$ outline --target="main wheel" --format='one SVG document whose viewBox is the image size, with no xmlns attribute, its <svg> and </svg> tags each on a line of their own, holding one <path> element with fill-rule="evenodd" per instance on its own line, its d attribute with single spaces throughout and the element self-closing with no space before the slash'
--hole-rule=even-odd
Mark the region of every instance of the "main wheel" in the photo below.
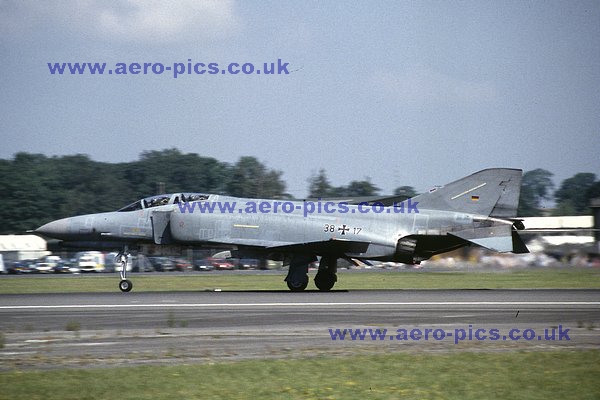
<svg viewBox="0 0 600 400">
<path fill-rule="evenodd" d="M 119 289 L 123 292 L 129 292 L 132 290 L 133 286 L 132 282 L 129 280 L 121 280 L 119 284 Z"/>
<path fill-rule="evenodd" d="M 297 292 L 304 291 L 308 285 L 309 280 L 307 275 L 304 280 L 298 281 L 287 281 L 287 285 L 290 290 L 294 292 Z"/>
<path fill-rule="evenodd" d="M 330 291 L 333 287 L 337 281 L 337 277 L 336 274 L 325 272 L 318 272 L 314 279 L 315 284 L 320 291 Z"/>
</svg>

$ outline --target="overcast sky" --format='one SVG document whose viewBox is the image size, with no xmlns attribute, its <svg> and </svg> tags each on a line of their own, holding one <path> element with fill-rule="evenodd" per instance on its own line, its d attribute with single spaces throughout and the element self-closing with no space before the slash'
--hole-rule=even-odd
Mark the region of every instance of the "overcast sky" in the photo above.
<svg viewBox="0 0 600 400">
<path fill-rule="evenodd" d="M 59 155 L 85 153 L 95 160 L 112 162 L 133 161 L 145 150 L 159 150 L 171 147 L 233 163 L 242 155 L 255 156 L 271 168 L 282 170 L 290 193 L 301 198 L 307 193 L 307 179 L 323 167 L 335 186 L 368 177 L 387 194 L 399 185 L 411 185 L 422 191 L 487 167 L 544 168 L 554 173 L 556 183 L 579 172 L 593 172 L 600 176 L 600 1 L 435 1 L 344 2 L 338 1 L 178 1 L 176 7 L 165 1 L 121 0 L 42 1 L 30 0 L 0 0 L 0 158 L 8 159 L 20 151 Z M 117 63 L 187 63 L 187 59 L 208 64 L 289 62 L 288 75 L 184 75 L 174 79 L 171 73 L 156 75 L 50 75 L 47 62 L 105 62 L 111 68 Z"/>
</svg>

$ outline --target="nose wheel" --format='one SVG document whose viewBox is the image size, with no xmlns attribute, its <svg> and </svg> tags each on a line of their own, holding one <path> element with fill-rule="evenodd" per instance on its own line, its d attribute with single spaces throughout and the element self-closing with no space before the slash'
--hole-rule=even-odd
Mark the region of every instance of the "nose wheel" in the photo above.
<svg viewBox="0 0 600 400">
<path fill-rule="evenodd" d="M 132 282 L 130 280 L 124 279 L 126 280 L 121 280 L 119 284 L 119 289 L 123 292 L 129 292 L 132 290 L 133 286 Z"/>
</svg>

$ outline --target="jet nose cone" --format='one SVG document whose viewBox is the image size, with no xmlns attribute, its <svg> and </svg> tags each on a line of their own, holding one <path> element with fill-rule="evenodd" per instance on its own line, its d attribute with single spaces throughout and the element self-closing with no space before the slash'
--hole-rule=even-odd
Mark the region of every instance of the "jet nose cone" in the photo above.
<svg viewBox="0 0 600 400">
<path fill-rule="evenodd" d="M 36 229 L 35 232 L 42 235 L 54 238 L 60 239 L 65 237 L 69 234 L 68 223 L 67 219 L 61 219 L 54 221 L 50 222 Z"/>
</svg>

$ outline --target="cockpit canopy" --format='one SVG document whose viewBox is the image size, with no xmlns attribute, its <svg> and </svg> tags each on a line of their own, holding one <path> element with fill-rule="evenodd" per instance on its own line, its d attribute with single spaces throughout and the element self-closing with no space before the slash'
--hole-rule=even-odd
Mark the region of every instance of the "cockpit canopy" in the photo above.
<svg viewBox="0 0 600 400">
<path fill-rule="evenodd" d="M 173 194 L 164 194 L 147 197 L 126 206 L 118 210 L 120 212 L 126 212 L 140 210 L 165 205 L 206 200 L 211 196 L 207 194 L 195 193 L 175 193 Z"/>
</svg>

